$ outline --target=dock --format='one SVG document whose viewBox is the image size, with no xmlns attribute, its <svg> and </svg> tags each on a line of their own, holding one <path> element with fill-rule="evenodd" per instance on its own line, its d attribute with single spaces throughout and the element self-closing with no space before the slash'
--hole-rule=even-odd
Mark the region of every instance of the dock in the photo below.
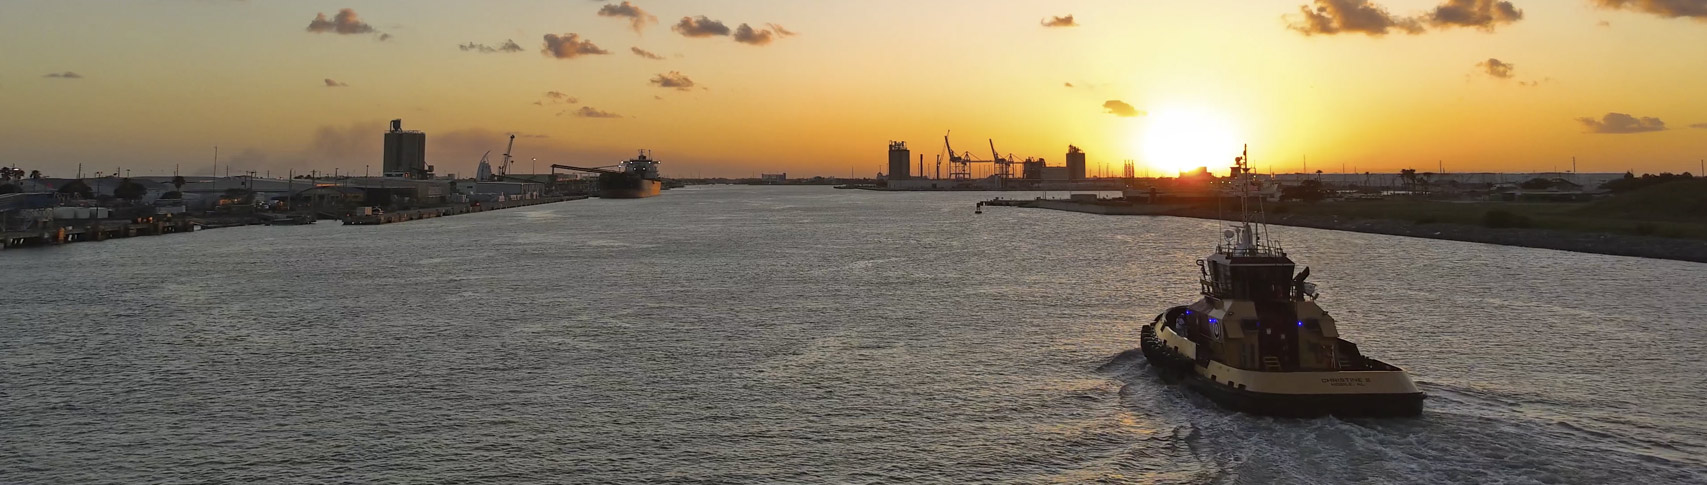
<svg viewBox="0 0 1707 485">
<path fill-rule="evenodd" d="M 286 225 L 313 224 L 313 214 L 260 214 L 252 216 L 187 217 L 169 220 L 149 218 L 143 222 L 132 220 L 95 220 L 81 219 L 56 222 L 45 227 L 0 232 L 0 249 L 8 249 L 135 237 L 191 232 L 206 229 L 252 225 Z M 446 207 L 415 209 L 387 213 L 351 216 L 344 218 L 345 225 L 376 225 L 576 200 L 588 198 L 584 195 L 576 195 L 458 205 Z"/>
<path fill-rule="evenodd" d="M 109 239 L 169 234 L 199 230 L 202 226 L 200 221 L 193 219 L 185 219 L 172 221 L 160 220 L 140 223 L 126 220 L 114 221 L 92 221 L 82 224 L 66 224 L 48 228 L 0 233 L 0 249 L 59 244 L 87 241 L 100 241 Z"/>
<path fill-rule="evenodd" d="M 472 204 L 443 207 L 405 210 L 392 212 L 349 216 L 344 219 L 344 225 L 375 225 L 404 222 L 480 212 L 585 199 L 589 197 L 584 195 L 549 197 L 498 202 L 487 202 L 476 205 Z"/>
</svg>

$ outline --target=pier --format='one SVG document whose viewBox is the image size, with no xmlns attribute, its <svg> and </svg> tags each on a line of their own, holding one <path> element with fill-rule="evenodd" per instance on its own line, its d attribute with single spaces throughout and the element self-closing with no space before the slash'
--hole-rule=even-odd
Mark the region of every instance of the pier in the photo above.
<svg viewBox="0 0 1707 485">
<path fill-rule="evenodd" d="M 530 199 L 460 205 L 445 207 L 414 209 L 383 213 L 352 215 L 344 219 L 344 225 L 376 225 L 411 221 L 503 209 L 585 199 L 586 195 L 547 197 Z"/>
<path fill-rule="evenodd" d="M 313 217 L 305 214 L 258 214 L 251 216 L 184 217 L 173 219 L 148 217 L 141 222 L 134 220 L 76 220 L 54 221 L 44 227 L 0 232 L 0 249 L 58 245 L 68 243 L 181 233 L 208 229 L 254 225 L 292 225 L 313 223 Z M 549 197 L 405 210 L 395 212 L 348 216 L 344 220 L 345 225 L 371 225 L 384 224 L 584 199 L 587 195 Z"/>
<path fill-rule="evenodd" d="M 146 222 L 124 221 L 93 221 L 81 224 L 62 224 L 46 228 L 0 233 L 0 249 L 59 244 L 87 241 L 99 241 L 108 239 L 169 234 L 199 230 L 202 226 L 200 221 L 192 219 L 158 220 Z"/>
</svg>

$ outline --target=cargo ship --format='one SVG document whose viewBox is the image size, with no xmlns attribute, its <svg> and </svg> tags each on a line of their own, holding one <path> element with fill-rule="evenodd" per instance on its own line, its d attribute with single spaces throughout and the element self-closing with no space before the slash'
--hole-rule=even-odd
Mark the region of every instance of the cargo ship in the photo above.
<svg viewBox="0 0 1707 485">
<path fill-rule="evenodd" d="M 663 185 L 658 166 L 659 162 L 651 158 L 649 150 L 640 150 L 637 157 L 612 166 L 589 168 L 554 164 L 551 168 L 581 171 L 599 174 L 595 186 L 595 195 L 601 198 L 642 198 L 660 195 Z"/>
<path fill-rule="evenodd" d="M 1241 221 L 1224 231 L 1213 255 L 1198 260 L 1202 298 L 1189 305 L 1172 307 L 1141 328 L 1141 352 L 1166 381 L 1180 382 L 1225 408 L 1255 414 L 1297 417 L 1336 416 L 1415 416 L 1421 413 L 1424 397 L 1403 369 L 1361 354 L 1356 344 L 1342 339 L 1336 320 L 1318 304 L 1315 285 L 1305 282 L 1310 269 L 1295 272 L 1295 262 L 1269 239 L 1264 223 L 1252 220 L 1249 197 L 1254 183 L 1244 156 L 1238 157 L 1230 178 L 1241 194 Z"/>
</svg>

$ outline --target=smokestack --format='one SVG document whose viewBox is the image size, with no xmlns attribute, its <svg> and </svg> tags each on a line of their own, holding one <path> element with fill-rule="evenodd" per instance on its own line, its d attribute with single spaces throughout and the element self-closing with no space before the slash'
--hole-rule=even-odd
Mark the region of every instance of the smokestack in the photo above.
<svg viewBox="0 0 1707 485">
<path fill-rule="evenodd" d="M 396 132 L 401 131 L 401 119 L 395 119 L 390 121 L 390 131 Z"/>
</svg>

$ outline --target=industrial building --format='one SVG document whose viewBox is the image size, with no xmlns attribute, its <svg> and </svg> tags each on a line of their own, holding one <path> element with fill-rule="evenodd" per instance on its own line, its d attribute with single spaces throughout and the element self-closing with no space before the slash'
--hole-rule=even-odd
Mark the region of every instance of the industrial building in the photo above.
<svg viewBox="0 0 1707 485">
<path fill-rule="evenodd" d="M 431 179 L 433 168 L 425 163 L 425 133 L 418 131 L 406 131 L 401 128 L 401 119 L 395 119 L 390 121 L 390 130 L 384 134 L 384 155 L 382 172 L 385 177 L 396 177 L 418 179 Z"/>
<path fill-rule="evenodd" d="M 904 141 L 890 141 L 888 152 L 888 181 L 905 180 L 911 178 L 910 170 L 911 156 L 910 151 Z"/>
<path fill-rule="evenodd" d="M 1067 180 L 1082 180 L 1086 179 L 1087 168 L 1086 161 L 1086 156 L 1084 152 L 1074 145 L 1069 145 L 1066 157 Z"/>
</svg>

